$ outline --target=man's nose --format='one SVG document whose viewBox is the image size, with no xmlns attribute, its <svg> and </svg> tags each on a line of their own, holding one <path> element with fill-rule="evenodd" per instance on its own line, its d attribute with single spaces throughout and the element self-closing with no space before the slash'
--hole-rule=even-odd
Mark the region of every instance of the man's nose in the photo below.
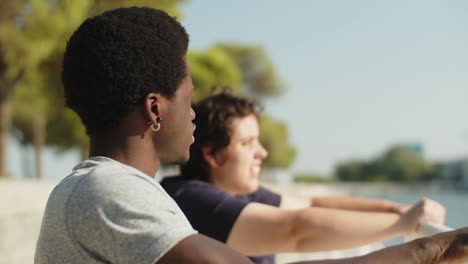
<svg viewBox="0 0 468 264">
<path fill-rule="evenodd" d="M 191 120 L 194 120 L 196 116 L 196 114 L 194 110 L 193 109 L 192 107 L 190 110 L 191 118 Z"/>
</svg>

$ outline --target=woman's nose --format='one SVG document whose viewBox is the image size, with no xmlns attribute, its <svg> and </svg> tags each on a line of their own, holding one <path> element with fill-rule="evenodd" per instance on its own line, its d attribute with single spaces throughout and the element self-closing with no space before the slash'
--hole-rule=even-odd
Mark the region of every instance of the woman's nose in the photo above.
<svg viewBox="0 0 468 264">
<path fill-rule="evenodd" d="M 258 147 L 259 147 L 257 151 L 256 156 L 259 158 L 264 159 L 268 156 L 268 152 L 259 142 Z"/>
</svg>

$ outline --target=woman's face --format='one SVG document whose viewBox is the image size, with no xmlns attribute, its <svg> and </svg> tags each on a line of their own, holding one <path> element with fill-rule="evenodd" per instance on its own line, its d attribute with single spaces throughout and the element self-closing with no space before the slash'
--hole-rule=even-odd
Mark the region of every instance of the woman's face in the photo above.
<svg viewBox="0 0 468 264">
<path fill-rule="evenodd" d="M 256 116 L 252 114 L 242 118 L 238 118 L 233 121 L 231 127 L 231 136 L 229 145 L 214 155 L 216 166 L 211 166 L 210 178 L 213 184 L 230 194 L 235 195 L 251 193 L 257 190 L 259 186 L 259 178 L 261 170 L 262 161 L 266 158 L 268 153 L 259 141 L 259 126 Z"/>
</svg>

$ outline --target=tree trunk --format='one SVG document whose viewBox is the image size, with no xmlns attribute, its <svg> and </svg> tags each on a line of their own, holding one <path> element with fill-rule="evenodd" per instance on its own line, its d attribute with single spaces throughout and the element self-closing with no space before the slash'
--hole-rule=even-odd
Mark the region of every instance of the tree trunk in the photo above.
<svg viewBox="0 0 468 264">
<path fill-rule="evenodd" d="M 7 176 L 7 170 L 6 151 L 8 140 L 11 123 L 10 116 L 10 105 L 8 99 L 8 97 L 0 96 L 0 178 Z"/>
<path fill-rule="evenodd" d="M 17 76 L 12 80 L 8 80 L 6 76 L 6 66 L 5 61 L 1 53 L 0 55 L 0 178 L 9 176 L 7 174 L 6 150 L 11 126 L 10 97 L 13 88 L 20 79 L 23 78 L 25 70 L 23 69 L 19 72 Z"/>
<path fill-rule="evenodd" d="M 43 177 L 42 165 L 42 152 L 45 142 L 46 131 L 45 130 L 45 121 L 44 114 L 42 113 L 37 113 L 36 117 L 34 119 L 34 132 L 33 137 L 34 151 L 35 173 L 35 178 L 40 179 L 44 178 Z"/>
</svg>

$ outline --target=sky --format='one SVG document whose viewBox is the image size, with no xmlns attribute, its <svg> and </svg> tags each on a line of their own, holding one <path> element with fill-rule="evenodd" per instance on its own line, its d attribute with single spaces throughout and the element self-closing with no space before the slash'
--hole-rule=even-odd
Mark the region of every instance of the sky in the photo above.
<svg viewBox="0 0 468 264">
<path fill-rule="evenodd" d="M 290 170 L 294 172 L 310 172 L 329 175 L 337 162 L 353 159 L 370 159 L 381 153 L 393 144 L 420 143 L 424 149 L 424 156 L 431 161 L 446 161 L 468 156 L 468 14 L 468 1 L 400 0 L 387 1 L 303 0 L 288 1 L 260 0 L 253 1 L 243 0 L 192 0 L 181 6 L 182 23 L 190 34 L 190 49 L 202 50 L 221 42 L 232 42 L 262 46 L 273 63 L 280 78 L 286 85 L 287 90 L 281 97 L 270 100 L 265 104 L 265 111 L 288 125 L 290 141 L 297 151 L 297 157 Z M 51 150 L 47 150 L 44 167 L 46 178 L 59 178 L 68 174 L 72 166 L 78 162 L 78 155 L 74 152 L 56 154 Z M 19 149 L 13 141 L 10 146 L 11 174 L 25 175 L 31 169 L 19 165 L 32 162 L 32 156 L 23 155 L 32 151 Z"/>
<path fill-rule="evenodd" d="M 419 143 L 423 145 L 425 156 L 431 160 L 448 160 L 468 156 L 468 48 L 468 1 L 372 1 L 339 1 L 335 0 L 313 1 L 306 0 L 286 1 L 257 0 L 213 1 L 191 1 L 182 8 L 183 22 L 190 35 L 191 49 L 204 49 L 218 42 L 236 42 L 263 46 L 288 90 L 283 96 L 266 104 L 266 110 L 276 118 L 287 123 L 291 142 L 297 149 L 298 155 L 291 169 L 295 171 L 309 171 L 325 174 L 330 173 L 337 162 L 353 158 L 368 159 L 380 154 L 392 144 Z"/>
</svg>

